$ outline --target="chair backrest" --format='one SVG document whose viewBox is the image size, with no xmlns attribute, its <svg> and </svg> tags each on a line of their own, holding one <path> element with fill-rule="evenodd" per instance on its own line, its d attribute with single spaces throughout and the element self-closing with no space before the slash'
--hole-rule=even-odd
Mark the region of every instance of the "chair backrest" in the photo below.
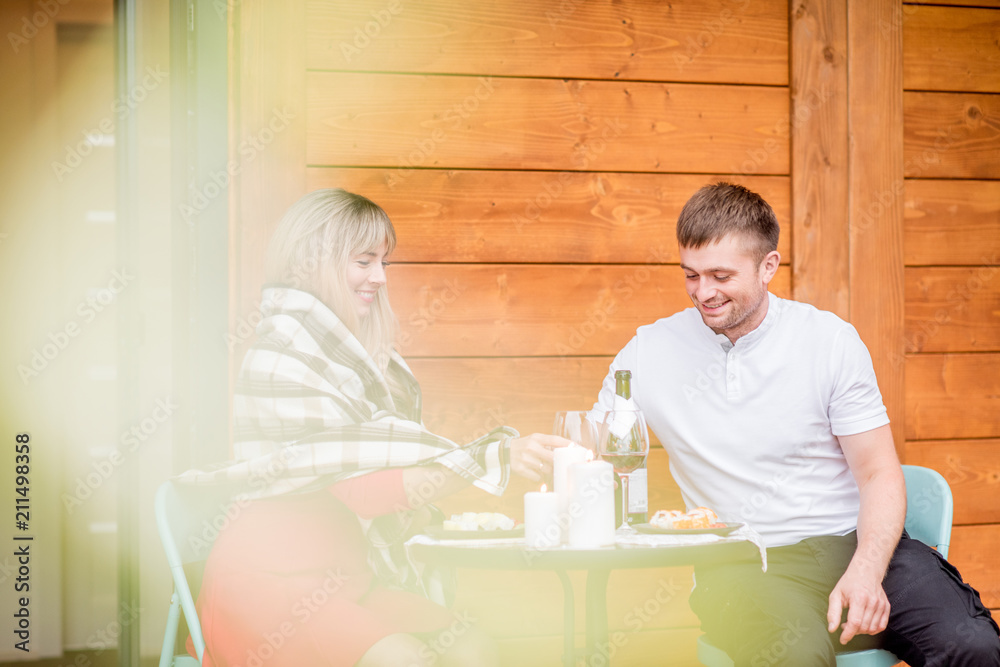
<svg viewBox="0 0 1000 667">
<path fill-rule="evenodd" d="M 905 527 L 910 536 L 936 548 L 943 557 L 947 558 L 953 519 L 953 498 L 949 485 L 942 475 L 933 469 L 917 466 L 903 465 L 907 494 L 907 508 Z"/>
<path fill-rule="evenodd" d="M 154 509 L 158 532 L 170 567 L 176 595 L 188 626 L 200 663 L 204 650 L 204 640 L 184 565 L 206 560 L 213 544 L 220 532 L 238 516 L 248 501 L 237 496 L 238 488 L 233 486 L 206 486 L 182 485 L 168 480 L 158 488 L 154 502 Z M 172 631 L 176 634 L 176 621 Z"/>
</svg>

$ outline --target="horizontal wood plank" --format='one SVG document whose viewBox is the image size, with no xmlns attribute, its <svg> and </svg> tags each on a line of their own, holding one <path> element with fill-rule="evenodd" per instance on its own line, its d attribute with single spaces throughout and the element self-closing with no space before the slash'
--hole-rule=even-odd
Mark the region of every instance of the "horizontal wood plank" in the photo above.
<svg viewBox="0 0 1000 667">
<path fill-rule="evenodd" d="M 906 356 L 906 440 L 916 440 L 967 438 L 989 438 L 1000 437 L 1000 353 L 968 353 L 964 354 L 920 354 Z"/>
<path fill-rule="evenodd" d="M 616 354 L 633 335 L 636 328 L 691 306 L 678 265 L 491 265 L 403 264 L 390 268 L 389 289 L 393 305 L 402 327 L 398 346 L 403 356 L 564 356 Z M 790 269 L 781 266 L 770 287 L 778 296 L 790 296 Z"/>
<path fill-rule="evenodd" d="M 945 178 L 1000 179 L 1000 103 L 1000 96 L 968 93 L 964 94 L 924 92 L 904 92 L 904 176 L 911 178 Z"/>
<path fill-rule="evenodd" d="M 555 412 L 561 410 L 586 410 L 592 407 L 613 359 L 612 355 L 599 357 L 475 358 L 430 359 L 408 358 L 407 362 L 421 385 L 424 405 L 424 419 L 429 429 L 460 442 L 468 442 L 501 425 L 509 425 L 524 433 L 538 432 L 549 433 L 553 427 Z"/>
<path fill-rule="evenodd" d="M 905 290 L 906 298 L 905 319 L 906 353 L 927 352 L 1000 351 L 1000 265 L 956 268 L 920 267 L 907 268 L 905 272 Z"/>
<path fill-rule="evenodd" d="M 969 181 L 919 179 L 905 181 L 904 253 L 906 265 L 1000 265 L 1000 181 L 977 180 Z"/>
<path fill-rule="evenodd" d="M 450 0 L 423 0 L 419 3 L 379 0 L 336 2 L 314 0 L 306 4 L 309 20 L 306 36 L 309 69 L 499 75 L 616 80 L 657 80 L 787 85 L 788 10 L 781 3 L 755 3 L 738 0 L 716 0 L 668 5 L 641 0 L 541 2 L 520 0 L 486 3 L 456 3 Z"/>
<path fill-rule="evenodd" d="M 949 440 L 911 441 L 906 443 L 905 463 L 924 466 L 938 471 L 945 477 L 951 487 L 954 500 L 954 524 L 1000 523 L 1000 505 L 997 501 L 1000 496 L 1000 439 L 980 439 L 976 440 Z"/>
<path fill-rule="evenodd" d="M 1000 10 L 964 7 L 915 7 L 906 14 L 903 24 L 903 81 L 905 90 L 918 90 L 981 92 L 1000 92 L 1000 42 L 996 39 L 1000 31 Z"/>
<path fill-rule="evenodd" d="M 685 202 L 701 186 L 721 180 L 739 183 L 761 194 L 772 206 L 783 229 L 778 248 L 785 263 L 790 258 L 789 189 L 788 177 L 660 174 L 498 171 L 486 170 L 413 170 L 407 178 L 390 188 L 392 169 L 314 168 L 308 169 L 308 188 L 339 187 L 366 195 L 385 209 L 392 219 L 399 239 L 393 262 L 473 262 L 678 263 L 675 222 Z"/>
<path fill-rule="evenodd" d="M 307 157 L 308 165 L 392 167 L 394 182 L 406 179 L 413 167 L 454 168 L 765 174 L 788 174 L 788 88 L 767 87 L 452 76 L 308 72 Z"/>
<path fill-rule="evenodd" d="M 989 608 L 1000 608 L 1000 569 L 996 568 L 997 556 L 1000 551 L 1000 525 L 992 524 L 970 526 L 958 526 L 953 529 L 951 545 L 949 549 L 949 559 L 960 571 L 964 580 L 979 591 L 982 601 Z"/>
</svg>

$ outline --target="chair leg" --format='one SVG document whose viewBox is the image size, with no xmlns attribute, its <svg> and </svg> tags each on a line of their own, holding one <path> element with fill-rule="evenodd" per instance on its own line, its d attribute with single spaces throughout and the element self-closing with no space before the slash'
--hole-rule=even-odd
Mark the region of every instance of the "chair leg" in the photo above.
<svg viewBox="0 0 1000 667">
<path fill-rule="evenodd" d="M 175 589 L 172 595 L 167 620 L 166 628 L 159 663 L 159 667 L 171 667 L 175 647 L 179 621 L 180 609 L 180 599 Z"/>
</svg>

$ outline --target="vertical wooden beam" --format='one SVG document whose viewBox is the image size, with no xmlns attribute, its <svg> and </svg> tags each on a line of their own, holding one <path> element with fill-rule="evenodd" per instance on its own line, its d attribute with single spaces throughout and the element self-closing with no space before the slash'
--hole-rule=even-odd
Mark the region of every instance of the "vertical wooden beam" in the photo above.
<svg viewBox="0 0 1000 667">
<path fill-rule="evenodd" d="M 793 297 L 849 320 L 848 140 L 847 75 L 847 9 L 840 0 L 793 0 L 790 7 L 791 129 L 791 221 Z"/>
<path fill-rule="evenodd" d="M 851 320 L 870 350 L 885 403 L 888 409 L 897 448 L 902 453 L 904 445 L 904 387 L 905 383 L 903 218 L 904 202 L 903 153 L 902 9 L 900 0 L 848 0 L 848 88 L 849 136 L 850 312 Z"/>
</svg>

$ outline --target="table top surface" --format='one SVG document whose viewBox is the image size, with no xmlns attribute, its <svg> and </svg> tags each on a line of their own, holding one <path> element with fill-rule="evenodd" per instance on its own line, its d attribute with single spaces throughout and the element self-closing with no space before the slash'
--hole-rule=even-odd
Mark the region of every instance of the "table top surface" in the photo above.
<svg viewBox="0 0 1000 667">
<path fill-rule="evenodd" d="M 648 546 L 628 545 L 589 549 L 535 549 L 526 547 L 524 543 L 484 544 L 473 541 L 465 542 L 415 543 L 408 546 L 414 558 L 429 564 L 482 569 L 518 569 L 577 570 L 623 569 L 692 565 L 705 565 L 744 560 L 760 560 L 760 551 L 750 541 L 740 540 L 691 545 Z"/>
</svg>

